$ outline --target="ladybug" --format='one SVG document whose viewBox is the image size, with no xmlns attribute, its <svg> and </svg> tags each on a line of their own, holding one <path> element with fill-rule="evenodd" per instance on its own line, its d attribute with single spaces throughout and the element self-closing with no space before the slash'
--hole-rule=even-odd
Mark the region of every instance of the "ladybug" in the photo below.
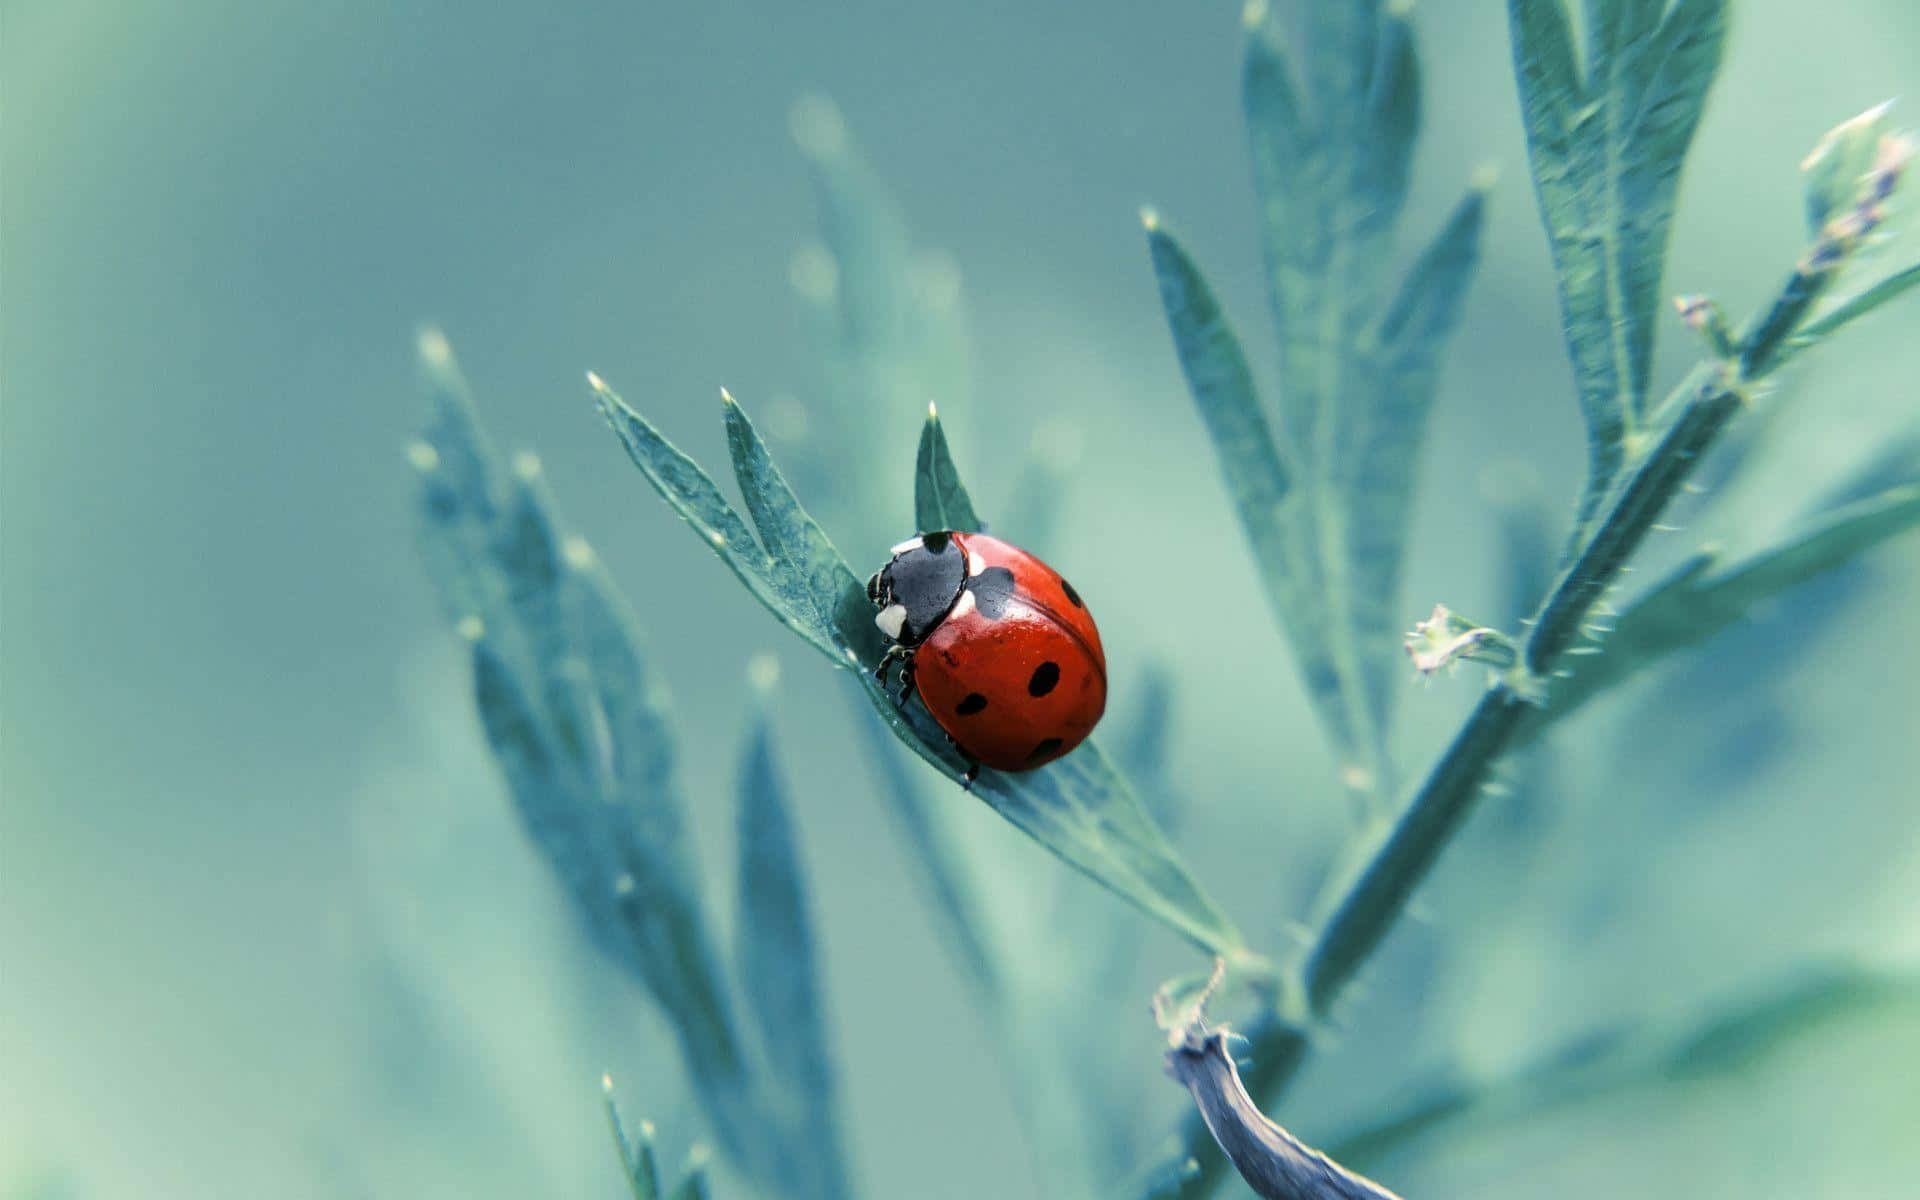
<svg viewBox="0 0 1920 1200">
<path fill-rule="evenodd" d="M 969 763 L 964 779 L 970 787 L 981 765 L 1011 771 L 1036 768 L 1069 752 L 1085 739 L 1103 714 L 1107 691 L 1106 664 L 1098 630 L 1081 597 L 1055 569 L 1021 548 L 978 532 L 936 531 L 894 546 L 890 560 L 868 580 L 868 597 L 879 610 L 874 621 L 891 643 L 874 674 L 884 681 L 888 666 L 901 661 L 901 699 L 909 685 Z"/>
</svg>

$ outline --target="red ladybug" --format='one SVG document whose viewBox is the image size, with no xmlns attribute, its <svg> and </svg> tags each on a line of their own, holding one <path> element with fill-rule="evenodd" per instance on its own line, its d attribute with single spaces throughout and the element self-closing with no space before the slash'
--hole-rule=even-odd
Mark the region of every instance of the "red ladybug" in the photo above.
<svg viewBox="0 0 1920 1200">
<path fill-rule="evenodd" d="M 892 643 L 875 672 L 882 679 L 889 664 L 903 659 L 902 692 L 910 681 L 929 712 L 971 762 L 964 778 L 970 785 L 981 765 L 1012 771 L 1035 768 L 1067 753 L 1083 741 L 1103 714 L 1107 690 L 1106 665 L 1097 627 L 1080 596 L 1055 569 L 1020 548 L 982 533 L 939 530 L 893 547 L 891 560 L 868 580 L 869 599 L 880 609 L 875 622 Z"/>
</svg>

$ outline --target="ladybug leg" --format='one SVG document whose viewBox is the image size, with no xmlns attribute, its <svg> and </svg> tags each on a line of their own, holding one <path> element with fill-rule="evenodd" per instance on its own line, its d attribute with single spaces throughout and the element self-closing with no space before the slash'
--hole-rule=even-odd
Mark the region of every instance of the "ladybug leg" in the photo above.
<svg viewBox="0 0 1920 1200">
<path fill-rule="evenodd" d="M 910 652 L 904 647 L 896 644 L 889 646 L 876 666 L 872 676 L 884 686 L 887 670 L 894 662 L 909 658 Z"/>
<path fill-rule="evenodd" d="M 969 759 L 962 777 L 963 790 L 970 792 L 980 773 L 981 765 L 977 760 Z"/>
<path fill-rule="evenodd" d="M 899 691 L 897 699 L 899 703 L 904 704 L 914 684 L 915 667 L 914 658 L 909 654 L 903 654 L 904 661 L 899 674 Z"/>
</svg>

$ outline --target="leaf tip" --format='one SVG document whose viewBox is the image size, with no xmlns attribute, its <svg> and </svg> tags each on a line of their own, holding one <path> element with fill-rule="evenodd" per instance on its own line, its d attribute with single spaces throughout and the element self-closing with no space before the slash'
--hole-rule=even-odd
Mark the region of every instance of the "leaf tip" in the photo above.
<svg viewBox="0 0 1920 1200">
<path fill-rule="evenodd" d="M 930 423 L 938 422 L 937 404 L 934 402 L 929 402 L 927 412 L 927 418 Z"/>
<path fill-rule="evenodd" d="M 604 1094 L 609 1097 L 613 1096 L 614 1086 L 610 1073 L 603 1072 L 601 1078 L 601 1084 Z"/>
<path fill-rule="evenodd" d="M 610 391 L 604 380 L 593 371 L 588 369 L 585 374 L 589 387 L 597 393 L 605 394 Z"/>
<path fill-rule="evenodd" d="M 475 614 L 469 614 L 459 619 L 456 625 L 456 631 L 460 637 L 471 643 L 478 643 L 485 636 L 485 626 L 481 617 Z"/>
<path fill-rule="evenodd" d="M 737 407 L 737 403 L 725 386 L 719 388 L 721 401 L 724 407 L 729 408 Z"/>
<path fill-rule="evenodd" d="M 1266 21 L 1269 7 L 1267 0 L 1246 0 L 1241 13 L 1243 26 L 1250 31 L 1257 29 Z"/>
<path fill-rule="evenodd" d="M 1483 196 L 1491 192 L 1498 183 L 1499 175 L 1499 168 L 1497 164 L 1489 162 L 1481 165 L 1474 170 L 1469 181 L 1469 189 Z"/>
<path fill-rule="evenodd" d="M 1398 18 L 1407 18 L 1415 8 L 1415 0 L 1389 0 L 1385 8 L 1387 16 Z"/>
<path fill-rule="evenodd" d="M 437 469 L 440 460 L 437 450 L 429 443 L 424 440 L 417 439 L 410 442 L 406 448 L 406 455 L 409 462 L 420 473 L 429 473 Z"/>
<path fill-rule="evenodd" d="M 565 538 L 562 544 L 562 556 L 567 565 L 578 570 L 583 570 L 593 565 L 595 561 L 595 553 L 585 538 L 577 535 L 570 535 Z"/>
<path fill-rule="evenodd" d="M 1158 231 L 1160 226 L 1160 217 L 1157 210 L 1149 206 L 1143 206 L 1139 211 L 1139 216 L 1143 229 L 1150 234 Z"/>
<path fill-rule="evenodd" d="M 522 450 L 515 455 L 512 462 L 512 470 L 516 477 L 525 482 L 532 482 L 539 479 L 542 473 L 542 463 L 534 452 Z"/>
</svg>

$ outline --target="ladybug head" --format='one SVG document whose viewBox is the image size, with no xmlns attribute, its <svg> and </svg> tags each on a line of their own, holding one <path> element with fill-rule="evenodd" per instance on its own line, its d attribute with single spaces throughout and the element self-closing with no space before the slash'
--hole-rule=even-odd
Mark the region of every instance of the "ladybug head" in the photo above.
<svg viewBox="0 0 1920 1200">
<path fill-rule="evenodd" d="M 910 648 L 922 642 L 946 616 L 965 587 L 967 576 L 966 557 L 959 543 L 949 532 L 931 532 L 893 548 L 891 560 L 870 578 L 867 589 L 870 600 L 880 609 L 875 622 L 890 640 Z"/>
</svg>

